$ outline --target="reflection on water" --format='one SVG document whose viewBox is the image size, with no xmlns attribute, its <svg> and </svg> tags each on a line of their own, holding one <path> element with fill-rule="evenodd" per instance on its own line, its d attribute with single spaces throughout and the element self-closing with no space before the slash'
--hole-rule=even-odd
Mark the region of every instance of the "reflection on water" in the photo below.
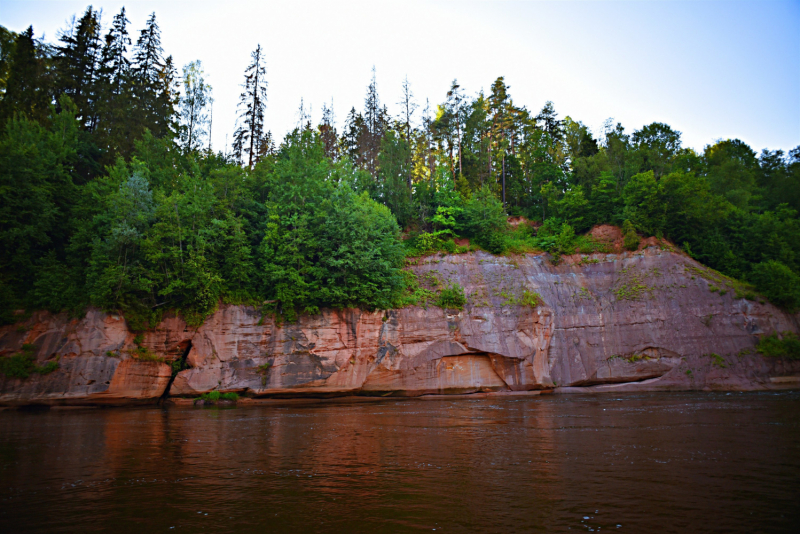
<svg viewBox="0 0 800 534">
<path fill-rule="evenodd" d="M 560 531 L 677 532 L 794 532 L 800 526 L 800 394 L 702 394 L 695 393 L 615 396 L 554 396 L 518 399 L 388 400 L 365 403 L 290 404 L 236 409 L 152 408 L 22 412 L 0 412 L 0 529 L 4 532 L 393 532 L 418 531 L 457 532 L 556 532 Z"/>
</svg>

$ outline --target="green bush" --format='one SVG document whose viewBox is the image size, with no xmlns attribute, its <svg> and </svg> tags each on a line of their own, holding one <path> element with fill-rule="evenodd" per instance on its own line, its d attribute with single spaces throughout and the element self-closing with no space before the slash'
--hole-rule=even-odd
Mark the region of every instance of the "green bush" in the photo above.
<svg viewBox="0 0 800 534">
<path fill-rule="evenodd" d="M 506 248 L 506 243 L 504 233 L 507 228 L 507 216 L 501 202 L 493 193 L 488 185 L 484 185 L 481 189 L 473 193 L 466 203 L 460 215 L 461 219 L 461 226 L 469 237 L 474 238 L 475 242 L 486 250 L 494 254 L 502 254 Z"/>
<path fill-rule="evenodd" d="M 452 283 L 452 284 L 442 289 L 436 301 L 436 305 L 442 308 L 449 309 L 462 309 L 466 302 L 466 297 L 463 287 L 457 283 Z"/>
<path fill-rule="evenodd" d="M 800 308 L 800 277 L 788 267 L 780 262 L 773 260 L 759 263 L 754 266 L 749 278 L 755 285 L 757 290 L 765 296 L 774 304 L 793 312 Z"/>
<path fill-rule="evenodd" d="M 795 360 L 800 359 L 800 340 L 796 334 L 789 332 L 783 332 L 781 336 L 776 333 L 764 337 L 760 339 L 756 347 L 757 352 L 765 356 L 771 357 L 792 359 Z"/>
<path fill-rule="evenodd" d="M 46 375 L 56 370 L 59 366 L 58 359 L 48 362 L 43 366 L 38 366 L 34 357 L 35 346 L 31 344 L 24 344 L 19 353 L 0 358 L 0 373 L 11 378 L 18 378 L 23 379 L 27 378 L 32 374 Z"/>
<path fill-rule="evenodd" d="M 217 390 L 212 390 L 214 391 L 207 392 L 201 395 L 197 400 L 201 400 L 209 404 L 213 404 L 221 400 L 224 401 L 231 401 L 236 402 L 240 396 L 234 392 L 222 393 Z"/>
<path fill-rule="evenodd" d="M 542 300 L 541 296 L 537 292 L 532 292 L 526 289 L 523 292 L 521 300 L 521 304 L 528 307 L 534 308 L 541 304 Z"/>
<path fill-rule="evenodd" d="M 490 232 L 483 233 L 475 237 L 475 241 L 480 247 L 493 254 L 502 254 L 507 249 L 506 240 L 504 234 L 498 231 L 488 231 Z"/>
<path fill-rule="evenodd" d="M 640 239 L 638 235 L 634 226 L 630 220 L 625 220 L 623 224 L 623 245 L 625 249 L 630 251 L 634 251 L 638 249 L 640 243 Z"/>
</svg>

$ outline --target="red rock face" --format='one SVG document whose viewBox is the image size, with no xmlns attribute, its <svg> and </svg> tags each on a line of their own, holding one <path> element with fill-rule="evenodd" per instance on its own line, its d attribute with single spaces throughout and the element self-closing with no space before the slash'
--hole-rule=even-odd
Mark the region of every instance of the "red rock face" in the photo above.
<svg viewBox="0 0 800 534">
<path fill-rule="evenodd" d="M 413 307 L 389 311 L 327 310 L 292 324 L 279 324 L 250 306 L 223 306 L 198 329 L 189 329 L 179 317 L 166 318 L 154 331 L 145 333 L 142 345 L 164 361 L 137 361 L 133 336 L 121 317 L 92 310 L 80 321 L 40 312 L 23 324 L 0 328 L 0 354 L 13 354 L 25 343 L 36 344 L 38 365 L 58 357 L 60 368 L 51 374 L 20 379 L 0 377 L 0 404 L 60 404 L 154 402 L 163 396 L 191 397 L 216 389 L 250 396 L 413 395 L 554 389 L 564 392 L 676 389 L 768 389 L 799 384 L 788 377 L 800 374 L 800 363 L 762 358 L 753 351 L 759 334 L 798 329 L 798 315 L 790 316 L 770 305 L 738 298 L 733 283 L 679 254 L 653 247 L 634 253 L 567 257 L 556 267 L 545 256 L 495 257 L 482 253 L 427 257 L 412 268 L 422 279 L 443 284 L 457 282 L 465 288 L 467 303 L 463 310 Z M 185 357 L 188 367 L 171 380 L 170 362 Z M 538 293 L 542 303 L 534 308 L 520 304 L 525 293 Z"/>
</svg>

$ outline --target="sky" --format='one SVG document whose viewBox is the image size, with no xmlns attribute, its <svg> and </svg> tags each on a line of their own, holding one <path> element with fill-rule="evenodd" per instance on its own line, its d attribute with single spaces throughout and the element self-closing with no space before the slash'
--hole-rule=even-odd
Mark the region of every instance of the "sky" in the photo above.
<svg viewBox="0 0 800 534">
<path fill-rule="evenodd" d="M 538 112 L 549 99 L 561 117 L 570 116 L 599 135 L 607 118 L 622 123 L 629 133 L 651 122 L 664 122 L 681 132 L 684 145 L 699 150 L 719 139 L 740 138 L 759 153 L 763 148 L 789 150 L 800 145 L 800 1 L 717 1 L 713 0 L 613 2 L 601 1 L 382 1 L 355 2 L 317 1 L 98 1 L 91 5 L 102 10 L 104 28 L 125 5 L 133 42 L 151 12 L 156 12 L 165 54 L 171 54 L 179 67 L 199 58 L 214 96 L 212 143 L 218 151 L 232 138 L 243 74 L 258 43 L 266 52 L 268 85 L 267 126 L 279 140 L 297 124 L 301 97 L 314 122 L 319 122 L 323 103 L 333 104 L 339 129 L 351 107 L 361 110 L 374 65 L 380 99 L 394 116 L 398 115 L 402 81 L 407 77 L 420 108 L 442 102 L 454 78 L 470 96 L 488 90 L 497 76 L 504 76 L 515 104 Z M 35 34 L 53 42 L 72 16 L 84 13 L 87 1 L 0 1 L 0 24 L 18 33 L 33 24 Z"/>
</svg>

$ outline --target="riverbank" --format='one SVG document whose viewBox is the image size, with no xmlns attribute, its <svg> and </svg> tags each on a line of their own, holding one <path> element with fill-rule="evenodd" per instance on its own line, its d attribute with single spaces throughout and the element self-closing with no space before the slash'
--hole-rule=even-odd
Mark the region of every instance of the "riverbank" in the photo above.
<svg viewBox="0 0 800 534">
<path fill-rule="evenodd" d="M 0 377 L 0 405 L 115 405 L 189 402 L 207 392 L 237 393 L 245 404 L 259 399 L 303 397 L 460 395 L 548 391 L 564 392 L 725 390 L 729 391 L 772 390 L 799 387 L 800 361 L 764 357 L 755 350 L 760 337 L 777 332 L 800 332 L 798 314 L 790 315 L 762 300 L 746 300 L 735 282 L 670 249 L 654 246 L 634 253 L 574 255 L 555 265 L 547 255 L 494 256 L 481 252 L 423 257 L 408 266 L 423 288 L 463 287 L 466 302 L 461 309 L 442 309 L 431 304 L 392 310 L 322 310 L 320 314 L 301 316 L 296 323 L 282 323 L 250 306 L 223 305 L 199 327 L 191 328 L 179 317 L 167 317 L 150 332 L 130 332 L 124 317 L 91 309 L 81 320 L 39 311 L 21 323 L 0 328 L 0 355 L 29 354 L 36 370 L 26 377 Z"/>
</svg>

